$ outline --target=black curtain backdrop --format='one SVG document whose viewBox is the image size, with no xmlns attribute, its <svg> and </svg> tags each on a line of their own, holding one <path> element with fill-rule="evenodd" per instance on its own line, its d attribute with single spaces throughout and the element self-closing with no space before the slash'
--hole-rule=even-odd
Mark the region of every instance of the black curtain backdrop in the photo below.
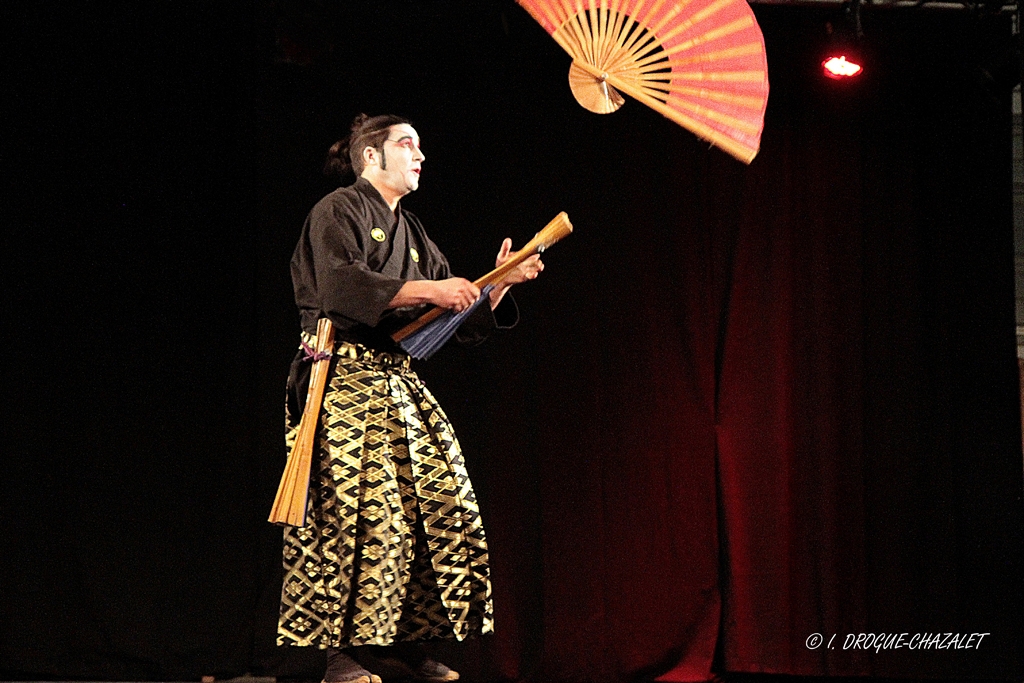
<svg viewBox="0 0 1024 683">
<path fill-rule="evenodd" d="M 247 673 L 319 679 L 323 653 L 274 646 L 281 532 L 265 522 L 283 464 L 283 383 L 298 336 L 287 263 L 306 212 L 329 188 L 317 174 L 323 153 L 359 111 L 405 113 L 419 128 L 427 158 L 421 190 L 407 199 L 458 271 L 472 278 L 488 270 L 503 236 L 522 244 L 560 210 L 568 211 L 577 232 L 547 255 L 543 278 L 518 290 L 521 326 L 475 349 L 448 349 L 419 368 L 457 426 L 482 505 L 491 543 L 498 633 L 440 653 L 470 680 L 705 681 L 713 672 L 920 678 L 1022 678 L 1022 456 L 1014 339 L 1010 97 L 994 66 L 1009 43 L 1010 21 L 963 12 L 875 11 L 863 17 L 871 52 L 864 77 L 848 85 L 824 81 L 816 67 L 830 10 L 756 7 L 767 41 L 772 88 L 761 154 L 746 167 L 633 101 L 610 117 L 579 109 L 567 86 L 568 57 L 512 2 L 257 3 L 249 5 L 152 3 L 5 5 L 0 13 L 8 59 L 4 106 L 15 115 L 4 136 L 3 294 L 6 396 L 0 520 L 0 676 L 26 679 L 176 680 Z M 978 649 L 877 652 L 842 648 L 848 633 L 988 632 Z"/>
</svg>

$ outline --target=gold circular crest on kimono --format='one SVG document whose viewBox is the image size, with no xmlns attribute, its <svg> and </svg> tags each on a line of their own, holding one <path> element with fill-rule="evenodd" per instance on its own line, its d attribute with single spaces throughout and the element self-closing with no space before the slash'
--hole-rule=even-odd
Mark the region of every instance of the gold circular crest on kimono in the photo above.
<svg viewBox="0 0 1024 683">
<path fill-rule="evenodd" d="M 372 228 L 370 235 L 375 241 L 382 242 L 386 241 L 386 234 L 382 229 L 378 228 Z"/>
<path fill-rule="evenodd" d="M 410 246 L 410 254 L 413 261 L 417 263 L 419 262 L 420 258 L 418 251 L 414 248 Z"/>
</svg>

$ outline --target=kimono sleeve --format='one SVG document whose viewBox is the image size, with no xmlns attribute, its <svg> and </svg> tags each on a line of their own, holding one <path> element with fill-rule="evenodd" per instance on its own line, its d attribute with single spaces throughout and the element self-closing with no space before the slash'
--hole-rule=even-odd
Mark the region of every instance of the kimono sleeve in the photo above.
<svg viewBox="0 0 1024 683">
<path fill-rule="evenodd" d="M 518 306 L 512 297 L 511 292 L 507 292 L 497 307 L 492 310 L 488 304 L 482 305 L 468 317 L 456 331 L 455 338 L 461 344 L 473 346 L 483 341 L 496 329 L 510 329 L 518 323 L 519 315 Z"/>
</svg>

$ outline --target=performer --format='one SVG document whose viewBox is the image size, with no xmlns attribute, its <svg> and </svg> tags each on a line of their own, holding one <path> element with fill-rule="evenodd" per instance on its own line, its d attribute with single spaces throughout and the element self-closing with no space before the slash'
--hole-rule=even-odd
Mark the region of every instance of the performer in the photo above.
<svg viewBox="0 0 1024 683">
<path fill-rule="evenodd" d="M 295 297 L 301 314 L 302 344 L 289 376 L 287 405 L 288 447 L 293 443 L 305 399 L 318 319 L 327 316 L 335 327 L 336 344 L 323 405 L 310 483 L 307 526 L 285 528 L 284 579 L 277 643 L 328 649 L 327 683 L 381 683 L 364 665 L 367 646 L 386 646 L 372 655 L 400 661 L 406 674 L 416 680 L 436 683 L 458 679 L 458 673 L 427 657 L 422 642 L 439 638 L 464 638 L 493 631 L 487 547 L 476 500 L 454 432 L 442 409 L 411 368 L 409 359 L 389 335 L 423 313 L 428 304 L 463 312 L 481 295 L 474 283 L 452 275 L 447 260 L 426 234 L 419 220 L 399 205 L 402 197 L 418 188 L 424 158 L 418 134 L 408 121 L 397 116 L 358 116 L 348 137 L 331 147 L 325 172 L 355 171 L 356 183 L 332 192 L 315 205 L 305 223 L 291 262 Z M 519 317 L 514 302 L 505 294 L 511 286 L 537 277 L 544 267 L 538 256 L 530 257 L 489 294 L 491 306 L 480 306 L 460 328 L 456 338 L 469 344 L 480 341 L 496 328 L 513 326 Z M 503 240 L 496 265 L 511 257 L 511 240 Z"/>
</svg>

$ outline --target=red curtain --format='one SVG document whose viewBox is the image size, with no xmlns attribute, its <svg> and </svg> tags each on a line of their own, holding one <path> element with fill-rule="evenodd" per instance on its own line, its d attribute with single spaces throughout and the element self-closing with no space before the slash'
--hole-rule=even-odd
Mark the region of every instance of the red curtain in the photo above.
<svg viewBox="0 0 1024 683">
<path fill-rule="evenodd" d="M 762 152 L 750 167 L 674 139 L 669 125 L 650 117 L 651 153 L 622 154 L 609 174 L 599 153 L 580 159 L 573 180 L 591 189 L 587 204 L 568 211 L 578 225 L 567 266 L 555 254 L 545 280 L 563 306 L 528 305 L 530 350 L 510 373 L 528 387 L 500 404 L 520 406 L 533 432 L 489 465 L 494 556 L 526 550 L 538 583 L 522 583 L 527 568 L 497 564 L 498 614 L 518 614 L 511 633 L 498 637 L 500 670 L 508 677 L 589 681 L 655 677 L 664 681 L 701 681 L 718 672 L 911 677 L 1008 676 L 1020 674 L 1021 462 L 1013 340 L 1008 98 L 980 83 L 968 52 L 984 32 L 964 20 L 934 20 L 927 41 L 916 37 L 921 18 L 870 25 L 880 44 L 873 73 L 846 90 L 824 83 L 807 67 L 815 20 L 777 22 L 773 12 L 760 12 L 769 42 L 773 90 Z M 990 632 L 980 650 L 852 650 L 850 633 Z M 528 519 L 540 525 L 537 537 L 522 531 L 514 514 L 523 484 L 537 486 Z M 627 150 L 636 133 L 611 125 L 593 147 L 625 137 Z M 525 457 L 534 460 L 527 480 L 499 474 Z M 496 426 L 485 449 L 508 440 Z M 499 344 L 492 361 L 507 362 Z M 807 646 L 814 633 L 825 643 Z"/>
</svg>

